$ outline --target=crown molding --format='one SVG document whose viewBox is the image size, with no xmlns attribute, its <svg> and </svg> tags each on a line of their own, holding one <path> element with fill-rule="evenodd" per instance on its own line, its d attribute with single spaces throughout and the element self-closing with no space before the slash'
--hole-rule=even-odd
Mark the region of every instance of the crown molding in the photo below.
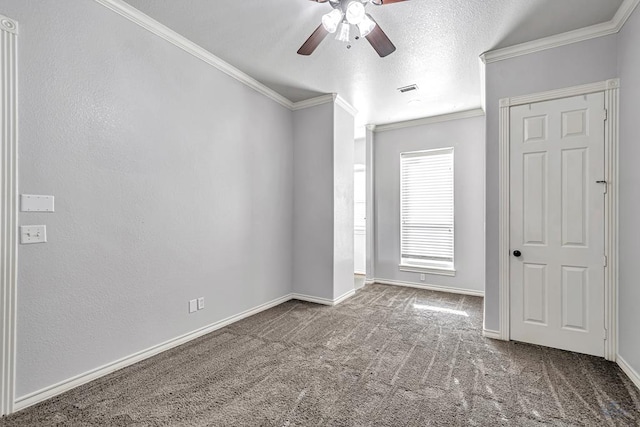
<svg viewBox="0 0 640 427">
<path fill-rule="evenodd" d="M 358 111 L 350 104 L 339 95 L 337 94 L 332 94 L 334 99 L 335 104 L 340 106 L 344 109 L 350 114 L 355 117 L 357 115 Z"/>
<path fill-rule="evenodd" d="M 296 111 L 328 103 L 334 102 L 334 94 L 328 94 L 293 103 L 291 109 L 292 111 Z"/>
<path fill-rule="evenodd" d="M 291 108 L 292 111 L 296 111 L 328 103 L 333 103 L 340 106 L 353 116 L 357 115 L 357 110 L 339 95 L 334 93 L 332 93 L 301 101 L 294 103 Z"/>
<path fill-rule="evenodd" d="M 463 119 L 484 116 L 485 112 L 480 108 L 469 110 L 434 116 L 417 119 L 412 120 L 373 126 L 374 125 L 368 125 L 372 131 L 381 132 L 405 128 L 438 123 L 461 119 Z"/>
<path fill-rule="evenodd" d="M 328 94 L 298 102 L 293 102 L 230 64 L 224 61 L 205 49 L 145 14 L 122 0 L 94 0 L 99 4 L 118 14 L 181 49 L 258 92 L 290 110 L 295 111 L 331 102 L 340 106 L 353 115 L 357 115 L 357 110 L 337 94 Z M 17 26 L 9 19 L 0 20 L 0 27 L 8 31 L 17 32 Z"/>
<path fill-rule="evenodd" d="M 630 17 L 634 11 L 636 7 L 640 4 L 640 0 L 624 0 L 611 22 L 615 23 L 617 31 L 615 32 L 619 32 Z"/>
<path fill-rule="evenodd" d="M 247 74 L 234 67 L 193 42 L 162 24 L 135 8 L 121 0 L 94 0 L 98 3 L 126 18 L 134 23 L 169 42 L 188 53 L 212 66 L 281 105 L 291 110 L 294 104 L 288 99 L 253 78 Z"/>
<path fill-rule="evenodd" d="M 499 49 L 489 51 L 480 55 L 481 60 L 486 64 L 509 59 L 524 55 L 596 38 L 618 33 L 622 28 L 640 2 L 640 0 L 625 0 L 621 5 L 616 14 L 610 21 L 543 38 Z"/>
</svg>

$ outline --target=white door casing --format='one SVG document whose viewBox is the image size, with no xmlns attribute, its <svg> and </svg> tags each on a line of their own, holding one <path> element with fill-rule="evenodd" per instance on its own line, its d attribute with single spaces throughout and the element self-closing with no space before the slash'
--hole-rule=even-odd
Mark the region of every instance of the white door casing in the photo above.
<svg viewBox="0 0 640 427">
<path fill-rule="evenodd" d="M 0 126 L 2 133 L 0 140 L 0 308 L 0 415 L 13 413 L 14 406 L 15 358 L 15 349 L 16 331 L 15 327 L 17 278 L 17 220 L 18 212 L 17 159 L 17 43 L 18 25 L 14 20 L 0 15 Z"/>
<path fill-rule="evenodd" d="M 604 236 L 605 222 L 604 141 L 606 113 L 603 92 L 513 107 L 510 111 L 510 237 L 511 339 L 604 357 Z"/>
<path fill-rule="evenodd" d="M 604 144 L 604 178 L 607 182 L 604 207 L 605 235 L 604 251 L 607 258 L 607 264 L 604 268 L 604 327 L 606 334 L 604 357 L 615 362 L 617 353 L 617 241 L 618 229 L 617 225 L 618 161 L 618 119 L 619 89 L 620 85 L 619 78 L 605 81 L 533 94 L 500 99 L 499 129 L 499 289 L 499 327 L 497 331 L 485 330 L 485 336 L 505 340 L 510 340 L 510 318 L 511 306 L 510 283 L 510 264 L 511 260 L 510 241 L 510 127 L 510 110 L 516 106 L 600 92 L 604 92 L 604 101 L 606 113 Z"/>
</svg>

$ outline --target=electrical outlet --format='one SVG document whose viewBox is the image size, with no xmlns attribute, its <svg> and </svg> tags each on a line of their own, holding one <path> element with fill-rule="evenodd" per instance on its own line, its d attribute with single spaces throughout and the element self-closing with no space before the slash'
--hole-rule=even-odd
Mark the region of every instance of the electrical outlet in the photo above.
<svg viewBox="0 0 640 427">
<path fill-rule="evenodd" d="M 420 274 L 420 280 L 424 282 L 426 277 L 425 278 L 425 274 Z"/>
<path fill-rule="evenodd" d="M 189 301 L 189 313 L 193 313 L 197 311 L 198 309 L 198 304 L 196 299 L 194 299 Z"/>
<path fill-rule="evenodd" d="M 204 301 L 204 297 L 201 297 L 197 299 L 198 310 L 201 310 L 205 308 Z"/>
</svg>

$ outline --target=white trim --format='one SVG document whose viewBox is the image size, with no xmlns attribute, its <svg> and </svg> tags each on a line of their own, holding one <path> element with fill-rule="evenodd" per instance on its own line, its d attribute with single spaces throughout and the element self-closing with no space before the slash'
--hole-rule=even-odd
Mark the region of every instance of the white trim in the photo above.
<svg viewBox="0 0 640 427">
<path fill-rule="evenodd" d="M 637 6 L 640 4 L 640 0 L 625 0 L 621 5 L 618 10 L 616 14 L 612 20 L 616 26 L 617 32 L 621 31 L 625 24 L 632 14 Z"/>
<path fill-rule="evenodd" d="M 291 294 L 292 299 L 293 299 L 301 301 L 313 303 L 322 305 L 333 306 L 333 300 L 325 298 L 310 296 L 302 294 L 292 293 L 294 294 Z"/>
<path fill-rule="evenodd" d="M 115 12 L 143 28 L 158 36 L 197 58 L 203 61 L 281 105 L 291 110 L 294 104 L 289 100 L 275 91 L 261 83 L 252 77 L 214 55 L 200 46 L 162 24 L 121 0 L 94 0 L 98 3 Z"/>
<path fill-rule="evenodd" d="M 575 96 L 585 95 L 619 88 L 620 83 L 620 79 L 611 79 L 605 81 L 559 89 L 533 94 L 500 99 L 500 107 L 503 108 L 540 102 L 547 101 Z"/>
<path fill-rule="evenodd" d="M 94 0 L 98 3 L 115 12 L 134 23 L 208 64 L 290 110 L 295 111 L 331 102 L 340 106 L 355 117 L 357 110 L 337 94 L 328 94 L 295 103 L 225 61 L 183 36 L 150 17 L 122 0 Z"/>
<path fill-rule="evenodd" d="M 492 339 L 501 340 L 501 336 L 499 331 L 495 331 L 486 329 L 483 328 L 482 335 L 484 337 Z"/>
<path fill-rule="evenodd" d="M 510 293 L 509 282 L 510 242 L 509 201 L 510 193 L 509 183 L 510 177 L 510 108 L 514 106 L 600 92 L 605 93 L 605 107 L 608 112 L 608 118 L 605 123 L 605 179 L 608 183 L 608 190 L 605 196 L 605 254 L 609 262 L 605 270 L 605 328 L 608 332 L 605 342 L 604 358 L 615 362 L 617 355 L 617 302 L 618 280 L 617 275 L 618 257 L 618 166 L 619 124 L 619 78 L 605 81 L 530 95 L 501 99 L 499 103 L 500 110 L 499 119 L 499 246 L 499 327 L 500 339 L 510 340 Z"/>
<path fill-rule="evenodd" d="M 291 300 L 293 296 L 289 294 L 253 308 L 172 339 L 112 362 L 73 377 L 16 399 L 14 410 L 21 410 L 40 402 L 111 373 L 183 344 L 248 317 Z"/>
<path fill-rule="evenodd" d="M 510 314 L 509 264 L 510 234 L 510 173 L 509 166 L 510 154 L 509 145 L 510 123 L 509 117 L 510 113 L 509 103 L 504 100 L 500 100 L 499 129 L 499 202 L 499 248 L 498 252 L 499 262 L 499 285 L 500 289 L 499 300 L 499 330 L 501 340 L 510 340 L 510 324 L 509 322 Z"/>
<path fill-rule="evenodd" d="M 13 411 L 18 411 L 70 390 L 121 369 L 149 358 L 160 353 L 176 347 L 202 336 L 291 300 L 298 300 L 316 303 L 329 306 L 337 305 L 355 294 L 355 288 L 332 300 L 299 294 L 288 294 L 284 296 L 260 305 L 193 331 L 117 360 L 75 376 L 39 390 L 17 398 L 13 406 Z"/>
<path fill-rule="evenodd" d="M 291 110 L 296 111 L 328 103 L 334 102 L 334 94 L 328 94 L 297 102 L 292 104 Z"/>
<path fill-rule="evenodd" d="M 437 268 L 421 267 L 417 266 L 405 265 L 399 264 L 399 271 L 409 272 L 429 274 L 446 276 L 455 277 L 456 273 L 456 269 Z"/>
<path fill-rule="evenodd" d="M 14 409 L 15 384 L 16 309 L 18 240 L 17 236 L 18 212 L 18 117 L 17 46 L 18 23 L 10 18 L 0 15 L 0 44 L 2 48 L 0 54 L 0 100 L 2 107 L 0 111 L 0 128 L 2 132 L 0 144 L 0 213 L 0 273 L 0 347 L 0 416 L 12 413 Z"/>
<path fill-rule="evenodd" d="M 375 279 L 373 280 L 365 280 L 365 285 L 371 285 L 375 283 Z"/>
<path fill-rule="evenodd" d="M 543 38 L 503 48 L 493 50 L 483 53 L 480 57 L 484 63 L 491 63 L 537 52 L 600 37 L 618 33 L 639 3 L 640 0 L 625 0 L 621 5 L 616 14 L 610 21 Z"/>
<path fill-rule="evenodd" d="M 348 291 L 342 295 L 336 298 L 334 298 L 332 306 L 333 305 L 334 306 L 339 304 L 349 298 L 355 295 L 355 289 L 351 289 L 353 290 Z"/>
<path fill-rule="evenodd" d="M 333 299 L 324 298 L 295 293 L 291 294 L 291 299 L 314 303 L 329 306 L 333 306 L 337 305 L 348 298 L 355 294 L 355 288 L 338 297 Z"/>
<path fill-rule="evenodd" d="M 412 127 L 432 124 L 445 122 L 455 120 L 484 116 L 485 114 L 481 107 L 476 109 L 474 109 L 445 114 L 421 118 L 417 119 L 399 122 L 379 125 L 366 125 L 372 130 L 376 132 L 383 132 L 392 130 Z"/>
<path fill-rule="evenodd" d="M 335 104 L 341 107 L 350 114 L 355 117 L 358 113 L 357 109 L 350 104 L 339 95 L 334 93 L 333 95 L 334 101 Z"/>
<path fill-rule="evenodd" d="M 607 87 L 605 94 L 605 105 L 608 115 L 605 125 L 605 179 L 608 183 L 605 198 L 605 254 L 609 260 L 605 269 L 605 327 L 608 331 L 605 343 L 605 359 L 612 361 L 616 361 L 618 349 L 618 235 L 618 214 L 619 170 L 618 166 L 619 128 L 619 87 L 621 82 L 617 79 L 606 81 Z"/>
<path fill-rule="evenodd" d="M 616 361 L 618 365 L 621 369 L 629 378 L 638 389 L 640 389 L 640 374 L 633 369 L 620 355 L 617 355 L 617 359 Z"/>
<path fill-rule="evenodd" d="M 358 111 L 346 101 L 339 95 L 335 93 L 323 95 L 317 97 L 293 103 L 290 108 L 292 111 L 296 111 L 321 105 L 329 103 L 333 103 L 341 107 L 351 115 L 356 116 Z"/>
<path fill-rule="evenodd" d="M 355 276 L 359 276 L 363 278 L 366 277 L 366 272 L 362 271 L 355 271 L 354 274 Z"/>
<path fill-rule="evenodd" d="M 366 248 L 365 252 L 366 272 L 366 284 L 373 283 L 375 276 L 375 264 L 377 244 L 375 216 L 376 208 L 375 183 L 375 151 L 374 143 L 375 135 L 374 131 L 375 125 L 366 125 L 365 140 L 365 148 L 366 166 L 365 170 L 366 180 L 366 238 L 365 242 Z"/>
<path fill-rule="evenodd" d="M 436 285 L 419 283 L 398 281 L 385 279 L 380 279 L 376 278 L 373 283 L 380 284 L 414 288 L 442 292 L 457 294 L 468 295 L 473 296 L 484 297 L 484 292 L 475 290 L 458 288 L 445 286 Z"/>
</svg>

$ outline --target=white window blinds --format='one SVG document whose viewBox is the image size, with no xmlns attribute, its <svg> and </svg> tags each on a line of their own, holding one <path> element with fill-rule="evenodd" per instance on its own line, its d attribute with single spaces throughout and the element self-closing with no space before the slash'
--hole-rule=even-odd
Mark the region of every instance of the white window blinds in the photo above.
<svg viewBox="0 0 640 427">
<path fill-rule="evenodd" d="M 401 153 L 401 265 L 430 268 L 453 269 L 454 251 L 454 193 L 453 148 L 405 153 Z"/>
</svg>

